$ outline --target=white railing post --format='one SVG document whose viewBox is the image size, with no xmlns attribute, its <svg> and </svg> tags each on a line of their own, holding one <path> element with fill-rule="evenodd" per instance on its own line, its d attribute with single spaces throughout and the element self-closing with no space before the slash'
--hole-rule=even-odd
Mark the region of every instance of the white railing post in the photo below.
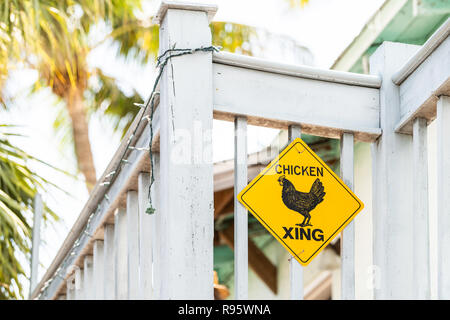
<svg viewBox="0 0 450 320">
<path fill-rule="evenodd" d="M 438 299 L 450 299 L 450 208 L 450 117 L 450 96 L 440 96 L 437 105 L 437 191 L 438 197 L 437 201 L 438 217 L 438 237 L 437 241 L 438 245 Z"/>
<path fill-rule="evenodd" d="M 115 292 L 115 267 L 116 269 L 115 260 L 115 247 L 114 240 L 115 226 L 112 224 L 106 224 L 104 227 L 104 258 L 103 285 L 104 283 L 103 292 L 103 299 L 108 300 L 112 300 L 117 299 Z"/>
<path fill-rule="evenodd" d="M 127 243 L 127 219 L 126 215 L 127 213 L 125 208 L 118 208 L 118 209 L 115 215 L 114 232 L 114 272 L 115 294 L 115 299 L 120 300 L 124 300 L 128 299 L 128 267 L 127 252 L 128 248 Z"/>
<path fill-rule="evenodd" d="M 151 215 L 146 212 L 149 202 L 150 173 L 142 172 L 138 176 L 138 200 L 139 222 L 139 299 L 151 299 L 153 295 L 153 246 L 154 220 L 156 212 Z"/>
<path fill-rule="evenodd" d="M 128 299 L 135 300 L 139 298 L 139 259 L 139 214 L 138 193 L 135 191 L 128 191 L 127 194 L 126 215 L 127 225 L 127 261 L 128 265 L 127 269 L 128 275 Z"/>
<path fill-rule="evenodd" d="M 159 299 L 213 299 L 213 175 L 212 152 L 210 146 L 204 147 L 204 134 L 208 139 L 212 133 L 213 111 L 212 52 L 196 52 L 191 54 L 170 58 L 161 78 L 160 91 L 160 173 L 161 177 L 160 188 L 160 208 L 161 216 L 160 235 L 161 285 Z M 208 20 L 217 8 L 215 6 L 174 3 L 163 1 L 157 15 L 160 25 L 160 55 L 169 49 L 192 49 L 211 46 L 211 33 Z"/>
<path fill-rule="evenodd" d="M 92 255 L 88 255 L 84 257 L 84 285 L 83 283 L 84 291 L 84 299 L 88 300 L 92 300 L 95 298 L 94 293 L 94 288 L 93 267 L 93 257 Z"/>
<path fill-rule="evenodd" d="M 83 270 L 77 267 L 75 270 L 75 300 L 81 300 L 85 299 L 84 294 L 84 274 Z"/>
<path fill-rule="evenodd" d="M 413 260 L 414 281 L 416 282 L 414 296 L 418 299 L 430 299 L 430 292 L 429 241 L 429 219 L 428 212 L 429 208 L 428 199 L 428 169 L 427 136 L 427 120 L 423 118 L 415 118 L 413 125 L 413 217 L 413 232 L 414 262 Z"/>
<path fill-rule="evenodd" d="M 346 300 L 355 300 L 355 226 L 354 221 L 351 221 L 341 233 L 341 299 Z M 354 135 L 351 133 L 342 133 L 340 141 L 340 176 L 344 183 L 353 191 L 354 177 Z"/>
<path fill-rule="evenodd" d="M 153 184 L 151 188 L 151 193 L 152 205 L 155 210 L 153 228 L 151 229 L 152 235 L 152 251 L 153 255 L 152 259 L 153 263 L 153 285 L 153 299 L 159 299 L 160 290 L 161 282 L 161 247 L 160 243 L 161 241 L 161 237 L 162 213 L 160 209 L 160 155 L 159 153 L 153 154 L 153 158 L 154 180 Z"/>
<path fill-rule="evenodd" d="M 41 241 L 40 240 L 40 229 L 43 212 L 43 203 L 41 195 L 37 193 L 34 199 L 33 218 L 32 241 L 31 259 L 30 282 L 30 287 L 29 296 L 32 292 L 36 286 L 38 277 L 39 261 L 39 249 Z"/>
<path fill-rule="evenodd" d="M 75 300 L 75 288 L 74 279 L 74 275 L 71 275 L 66 281 L 66 300 Z"/>
<path fill-rule="evenodd" d="M 93 295 L 95 300 L 100 300 L 104 299 L 104 240 L 95 240 L 93 246 L 93 291 L 94 291 Z"/>
<path fill-rule="evenodd" d="M 291 254 L 290 259 L 290 296 L 291 300 L 303 300 L 303 267 Z M 301 127 L 298 125 L 291 125 L 288 129 L 288 139 L 290 143 L 297 138 L 301 138 Z"/>
<path fill-rule="evenodd" d="M 400 106 L 399 89 L 391 80 L 392 76 L 417 49 L 417 47 L 408 45 L 389 42 L 384 42 L 370 58 L 370 73 L 382 77 L 382 84 L 380 90 L 380 126 L 382 130 L 382 135 L 372 146 L 373 188 L 373 262 L 376 267 L 374 295 L 375 299 L 405 299 L 414 297 L 414 287 L 416 283 L 413 277 L 414 260 L 413 245 L 413 223 L 412 219 L 413 205 L 413 181 L 412 160 L 413 156 L 412 139 L 410 135 L 399 134 L 395 132 L 395 127 L 400 119 Z"/>
<path fill-rule="evenodd" d="M 237 117 L 234 123 L 235 128 L 234 159 L 234 246 L 234 278 L 235 283 L 234 287 L 235 299 L 248 299 L 248 216 L 247 209 L 238 201 L 237 196 L 248 183 L 247 166 L 247 118 Z"/>
</svg>

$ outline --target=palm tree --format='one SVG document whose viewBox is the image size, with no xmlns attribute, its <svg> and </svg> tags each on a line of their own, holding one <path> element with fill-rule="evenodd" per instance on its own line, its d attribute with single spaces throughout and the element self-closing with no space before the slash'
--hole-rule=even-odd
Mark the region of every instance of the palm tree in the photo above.
<svg viewBox="0 0 450 320">
<path fill-rule="evenodd" d="M 48 85 L 56 95 L 65 101 L 70 119 L 78 164 L 86 179 L 88 189 L 95 184 L 95 174 L 88 134 L 87 116 L 89 110 L 98 111 L 100 105 L 107 103 L 107 107 L 101 110 L 115 121 L 115 129 L 125 131 L 138 111 L 132 104 L 143 99 L 134 92 L 130 95 L 125 95 L 117 85 L 115 79 L 104 74 L 102 70 L 89 68 L 86 60 L 89 53 L 97 44 L 89 43 L 88 35 L 91 25 L 99 22 L 101 17 L 110 24 L 112 31 L 104 37 L 114 39 L 121 45 L 119 50 L 122 55 L 140 57 L 144 63 L 155 57 L 158 49 L 158 27 L 146 25 L 136 19 L 132 20 L 131 7 L 124 11 L 119 10 L 122 20 L 116 20 L 110 10 L 96 8 L 97 12 L 93 12 L 90 1 L 51 1 L 47 0 L 0 2 L 0 90 L 6 80 L 8 70 L 24 61 L 38 70 L 44 85 Z M 29 223 L 33 199 L 38 189 L 42 189 L 47 181 L 28 168 L 28 162 L 35 159 L 17 147 L 12 145 L 7 138 L 9 133 L 5 132 L 0 137 L 0 299 L 17 298 L 22 296 L 22 287 L 18 277 L 26 275 L 17 256 L 29 256 L 31 230 Z M 215 44 L 222 45 L 232 52 L 241 45 L 252 31 L 244 26 L 219 23 L 213 30 Z M 83 17 L 71 20 L 71 11 L 80 9 L 68 9 L 75 4 L 85 6 Z M 96 77 L 99 83 L 95 88 L 89 86 L 89 77 Z M 45 219 L 58 218 L 46 207 Z M 78 28 L 71 27 L 68 21 L 72 21 Z M 0 128 L 10 128 L 3 124 Z"/>
<path fill-rule="evenodd" d="M 39 71 L 40 84 L 50 87 L 55 95 L 65 102 L 66 108 L 71 121 L 72 135 L 78 168 L 84 176 L 88 190 L 92 189 L 96 181 L 96 175 L 89 137 L 89 131 L 85 96 L 90 76 L 102 73 L 98 70 L 90 69 L 87 62 L 87 56 L 95 45 L 89 44 L 89 37 L 91 26 L 104 21 L 113 30 L 119 26 L 129 25 L 134 26 L 136 19 L 133 12 L 140 7 L 140 0 L 113 0 L 109 1 L 71 0 L 19 0 L 3 2 L 0 6 L 0 42 L 7 46 L 4 51 L 0 45 L 0 66 L 7 66 L 2 61 L 8 49 L 20 46 L 25 49 L 25 55 L 19 53 L 14 56 L 17 61 L 24 61 L 30 66 Z M 121 102 L 129 102 L 126 98 L 119 89 Z M 0 81 L 5 74 L 7 70 L 0 70 Z"/>
<path fill-rule="evenodd" d="M 38 70 L 42 81 L 51 88 L 54 94 L 65 102 L 66 108 L 71 121 L 72 134 L 78 168 L 84 176 L 88 190 L 92 189 L 96 182 L 96 174 L 89 137 L 89 131 L 85 95 L 90 77 L 98 72 L 89 68 L 87 58 L 92 46 L 89 42 L 89 35 L 91 27 L 101 19 L 110 24 L 113 29 L 118 25 L 125 25 L 131 20 L 135 20 L 133 10 L 139 7 L 139 0 L 127 1 L 113 0 L 109 1 L 53 1 L 52 5 L 34 12 L 34 14 L 29 16 L 31 24 L 38 26 L 27 33 L 34 34 L 37 40 L 30 45 L 31 52 L 37 54 L 37 63 L 28 62 Z"/>
<path fill-rule="evenodd" d="M 296 7 L 300 7 L 302 8 L 310 1 L 308 0 L 285 0 L 288 1 L 290 5 L 292 8 Z"/>
<path fill-rule="evenodd" d="M 155 58 L 158 48 L 158 27 L 146 23 L 135 16 L 136 10 L 140 8 L 140 0 L 112 0 L 108 1 L 88 0 L 14 0 L 0 2 L 0 91 L 5 81 L 8 71 L 17 62 L 23 62 L 39 71 L 41 84 L 50 87 L 55 95 L 65 102 L 75 149 L 78 167 L 84 176 L 89 191 L 97 181 L 89 138 L 88 117 L 90 111 L 103 112 L 113 118 L 115 129 L 125 132 L 138 110 L 132 104 L 143 99 L 135 92 L 127 95 L 118 87 L 115 79 L 104 74 L 102 70 L 88 67 L 87 57 L 93 49 L 108 39 L 112 39 L 119 44 L 119 53 L 124 56 L 141 59 L 143 63 Z M 30 228 L 25 215 L 31 210 L 31 204 L 35 193 L 46 181 L 27 167 L 27 161 L 34 159 L 18 148 L 10 144 L 5 133 L 0 140 L 0 236 L 0 298 L 13 298 L 21 295 L 21 288 L 18 278 L 24 272 L 16 256 L 17 250 L 28 255 Z M 245 45 L 254 33 L 252 27 L 215 21 L 212 25 L 213 43 L 222 47 L 227 51 L 251 54 L 251 48 Z M 110 31 L 102 40 L 92 43 L 90 37 L 92 27 L 103 23 Z M 100 84 L 95 88 L 89 85 L 89 80 L 94 76 Z M 285 0 L 294 5 L 303 4 L 305 0 Z M 47 209 L 46 218 L 56 216 Z M 5 103 L 2 95 L 0 95 L 0 103 Z M 67 126 L 67 121 L 59 124 Z"/>
<path fill-rule="evenodd" d="M 102 111 L 113 119 L 115 128 L 125 132 L 138 110 L 132 103 L 143 100 L 135 91 L 127 95 L 118 87 L 115 79 L 105 75 L 102 70 L 88 67 L 87 58 L 89 53 L 108 39 L 112 39 L 119 44 L 119 55 L 135 58 L 139 58 L 143 64 L 156 57 L 158 46 L 158 27 L 136 18 L 135 12 L 140 9 L 140 0 L 123 1 L 119 0 L 104 1 L 74 0 L 41 0 L 37 1 L 21 0 L 0 6 L 0 14 L 9 34 L 15 33 L 20 36 L 20 43 L 26 46 L 27 56 L 25 60 L 28 65 L 39 71 L 40 85 L 50 87 L 55 95 L 65 102 L 67 114 L 70 121 L 71 131 L 78 168 L 84 177 L 89 192 L 96 183 L 96 174 L 89 137 L 88 116 L 89 110 L 96 111 L 102 105 Z M 251 28 L 237 24 L 221 23 L 213 23 L 214 42 L 233 52 L 243 44 L 251 33 Z M 103 23 L 111 30 L 100 40 L 92 43 L 90 35 L 92 27 Z M 89 86 L 89 80 L 92 76 L 98 80 L 100 90 Z M 10 11 L 14 14 L 5 14 Z"/>
<path fill-rule="evenodd" d="M 20 257 L 29 259 L 31 230 L 30 223 L 32 212 L 33 200 L 38 190 L 42 191 L 51 183 L 34 172 L 29 166 L 30 162 L 39 161 L 11 143 L 9 137 L 14 134 L 9 132 L 11 126 L 4 124 L 0 124 L 0 299 L 7 299 L 23 297 L 20 276 L 26 276 Z M 50 43 L 45 38 L 55 40 L 55 35 L 68 25 L 58 16 L 55 4 L 59 1 L 40 0 L 36 1 L 28 1 L 1 1 L 0 6 L 0 91 L 3 87 L 9 70 L 25 58 L 26 62 L 32 64 L 23 53 L 23 49 L 36 54 L 44 54 L 43 45 Z M 68 87 L 69 93 L 61 93 L 70 105 L 76 105 L 77 98 L 72 87 Z M 57 67 L 61 59 L 48 67 L 56 73 L 48 75 L 47 80 L 52 82 L 55 75 L 63 84 L 64 78 L 59 76 Z M 57 216 L 44 203 L 44 221 L 57 220 Z M 35 59 L 39 66 L 45 66 L 45 62 L 52 60 L 47 56 L 37 58 L 31 55 L 31 59 Z M 74 5 L 73 1 L 58 2 L 65 6 Z M 1 94 L 0 102 L 4 105 L 8 103 Z M 72 115 L 76 113 L 77 107 L 72 107 Z M 60 45 L 69 52 L 71 47 Z M 45 68 L 40 68 L 41 74 L 45 74 Z M 46 14 L 52 15 L 52 10 L 54 15 L 41 18 Z M 70 69 L 69 59 L 63 62 L 68 64 Z M 78 129 L 80 121 L 75 121 Z M 55 92 L 57 86 L 51 85 Z M 82 61 L 75 59 L 71 63 Z M 75 41 L 68 44 L 76 45 Z"/>
<path fill-rule="evenodd" d="M 21 255 L 29 258 L 30 246 L 31 228 L 29 222 L 31 220 L 33 200 L 37 192 L 50 183 L 32 171 L 28 165 L 30 161 L 39 161 L 10 143 L 8 138 L 14 134 L 10 132 L 11 126 L 2 124 L 0 127 L 0 300 L 22 297 L 22 286 L 19 280 L 19 276 L 25 276 L 25 272 L 18 258 Z M 56 220 L 57 216 L 49 209 L 45 205 L 44 220 Z"/>
<path fill-rule="evenodd" d="M 102 70 L 96 70 L 99 82 L 99 90 L 96 91 L 89 88 L 90 96 L 95 97 L 91 101 L 90 110 L 98 110 L 99 106 L 103 106 L 102 111 L 104 114 L 110 116 L 114 130 L 119 131 L 123 137 L 139 110 L 132 103 L 139 102 L 148 97 L 141 97 L 134 91 L 131 96 L 126 96 L 121 92 L 117 86 L 116 79 L 107 76 L 100 71 Z M 121 55 L 129 57 L 131 54 L 134 59 L 139 59 L 142 64 L 148 63 L 150 59 L 155 59 L 159 48 L 159 27 L 154 25 L 149 27 L 142 22 L 136 24 L 131 34 L 121 35 L 118 28 L 110 34 L 119 45 L 119 51 Z M 213 45 L 220 47 L 223 51 L 236 52 L 247 55 L 252 55 L 252 47 L 249 45 L 251 37 L 256 37 L 255 28 L 241 24 L 226 22 L 211 22 L 211 28 Z M 109 102 L 106 107 L 104 105 L 105 101 Z"/>
</svg>

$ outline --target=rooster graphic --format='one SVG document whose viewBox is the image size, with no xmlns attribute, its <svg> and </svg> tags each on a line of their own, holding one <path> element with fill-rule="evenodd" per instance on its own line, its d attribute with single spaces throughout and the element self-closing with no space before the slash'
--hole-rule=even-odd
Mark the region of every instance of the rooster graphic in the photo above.
<svg viewBox="0 0 450 320">
<path fill-rule="evenodd" d="M 312 226 L 310 223 L 311 216 L 310 213 L 316 206 L 324 200 L 325 193 L 324 188 L 321 181 L 317 178 L 312 185 L 310 190 L 308 193 L 297 191 L 291 181 L 290 181 L 283 175 L 278 178 L 279 183 L 282 187 L 282 199 L 286 207 L 301 214 L 304 218 L 303 222 L 295 225 L 302 227 L 308 226 Z"/>
</svg>

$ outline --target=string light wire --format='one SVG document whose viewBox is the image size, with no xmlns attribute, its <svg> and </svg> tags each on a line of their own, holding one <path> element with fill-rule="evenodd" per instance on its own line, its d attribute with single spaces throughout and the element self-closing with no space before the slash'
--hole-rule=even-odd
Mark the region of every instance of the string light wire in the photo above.
<svg viewBox="0 0 450 320">
<path fill-rule="evenodd" d="M 105 200 L 110 203 L 108 192 L 113 182 L 119 173 L 122 165 L 130 163 L 125 157 L 129 150 L 144 151 L 148 151 L 151 165 L 151 173 L 150 182 L 148 190 L 148 195 L 149 203 L 145 213 L 152 214 L 156 211 L 152 204 L 151 191 L 154 181 L 154 169 L 152 148 L 153 140 L 153 117 L 155 109 L 154 103 L 155 97 L 160 94 L 156 90 L 163 73 L 164 69 L 170 59 L 180 56 L 189 54 L 193 54 L 197 52 L 219 52 L 221 48 L 214 46 L 209 46 L 191 49 L 183 49 L 174 47 L 163 52 L 157 59 L 156 68 L 160 69 L 155 79 L 150 96 L 145 104 L 137 103 L 133 104 L 143 109 L 138 123 L 144 120 L 148 121 L 150 129 L 150 139 L 148 148 L 139 148 L 131 145 L 139 127 L 139 123 L 134 129 L 127 141 L 126 147 L 120 158 L 117 167 L 109 173 L 105 175 L 104 179 L 110 178 L 110 180 L 101 182 L 99 185 L 107 188 L 104 195 Z M 91 213 L 84 228 L 81 232 L 81 236 L 77 238 L 68 254 L 52 276 L 46 281 L 36 297 L 39 299 L 43 296 L 47 299 L 47 294 L 46 290 L 57 276 L 65 281 L 65 277 L 60 272 L 67 269 L 73 263 L 70 258 L 76 255 L 76 249 L 82 244 L 82 237 L 86 236 L 92 239 L 93 235 L 88 232 L 93 218 L 101 209 L 100 204 L 98 204 L 96 211 Z M 150 108 L 150 115 L 145 115 L 149 106 Z"/>
</svg>

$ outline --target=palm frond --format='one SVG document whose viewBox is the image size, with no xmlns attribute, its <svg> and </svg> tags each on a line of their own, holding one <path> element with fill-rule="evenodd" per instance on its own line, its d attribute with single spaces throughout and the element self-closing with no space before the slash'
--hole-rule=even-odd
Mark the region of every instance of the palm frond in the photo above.
<svg viewBox="0 0 450 320">
<path fill-rule="evenodd" d="M 125 93 L 119 85 L 116 79 L 103 73 L 101 69 L 97 69 L 92 73 L 96 78 L 98 85 L 94 87 L 89 87 L 87 95 L 89 110 L 96 112 L 100 112 L 110 118 L 115 131 L 121 131 L 123 137 L 139 110 L 139 107 L 135 106 L 134 103 L 142 102 L 142 99 L 136 91 L 133 88 L 130 93 Z"/>
<path fill-rule="evenodd" d="M 38 160 L 19 148 L 11 144 L 7 137 L 16 134 L 10 131 L 11 126 L 2 124 L 0 127 L 0 299 L 5 299 L 18 298 L 23 296 L 21 283 L 19 281 L 20 275 L 25 276 L 25 272 L 18 258 L 20 254 L 28 257 L 30 249 L 30 243 L 31 231 L 30 222 L 32 217 L 33 207 L 33 200 L 37 192 L 43 190 L 50 183 L 29 168 L 29 162 Z M 44 221 L 55 221 L 59 217 L 45 205 Z"/>
<path fill-rule="evenodd" d="M 248 55 L 252 55 L 251 37 L 256 37 L 256 32 L 254 28 L 249 26 L 234 23 L 226 22 L 212 22 L 211 25 L 212 37 L 213 45 L 222 47 L 222 50 L 230 52 L 243 54 Z"/>
<path fill-rule="evenodd" d="M 291 8 L 299 7 L 302 8 L 307 4 L 308 4 L 309 0 L 286 0 L 284 1 L 288 1 Z"/>
</svg>

